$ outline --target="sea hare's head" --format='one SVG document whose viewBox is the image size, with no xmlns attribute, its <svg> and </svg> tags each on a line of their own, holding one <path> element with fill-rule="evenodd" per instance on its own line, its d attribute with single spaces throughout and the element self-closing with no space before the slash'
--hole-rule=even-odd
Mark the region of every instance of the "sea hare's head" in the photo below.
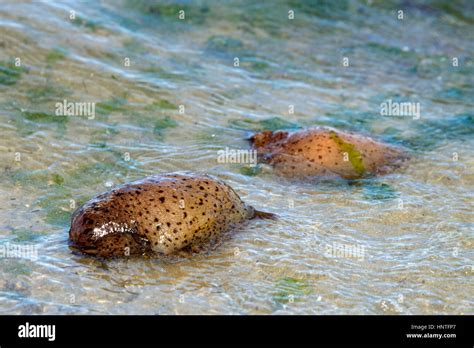
<svg viewBox="0 0 474 348">
<path fill-rule="evenodd" d="M 286 138 L 288 136 L 288 132 L 280 131 L 275 132 L 271 131 L 263 131 L 263 132 L 255 134 L 249 139 L 253 146 L 254 147 L 258 149 L 259 148 L 267 146 Z"/>
<path fill-rule="evenodd" d="M 147 241 L 138 235 L 132 221 L 125 221 L 118 211 L 113 211 L 99 202 L 95 201 L 91 201 L 77 209 L 72 216 L 69 234 L 69 238 L 72 243 L 73 247 L 77 248 L 82 252 L 88 254 L 106 257 L 115 256 L 127 256 L 144 252 L 147 245 Z"/>
</svg>

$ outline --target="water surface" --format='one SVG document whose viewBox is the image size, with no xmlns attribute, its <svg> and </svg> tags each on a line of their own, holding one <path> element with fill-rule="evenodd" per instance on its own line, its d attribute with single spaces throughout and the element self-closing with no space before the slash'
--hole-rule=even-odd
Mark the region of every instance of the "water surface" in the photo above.
<svg viewBox="0 0 474 348">
<path fill-rule="evenodd" d="M 0 195 L 0 243 L 36 246 L 37 259 L 0 258 L 0 314 L 473 314 L 474 282 L 473 190 L 474 106 L 473 54 L 474 50 L 474 9 L 471 1 L 421 1 L 414 5 L 404 1 L 310 1 L 152 2 L 126 0 L 120 1 L 2 2 L 0 9 Z M 67 244 L 70 214 L 79 204 L 115 185 L 148 175 L 179 170 L 205 171 L 226 180 L 252 206 L 279 214 L 279 222 L 252 221 L 238 230 L 212 253 L 187 259 L 136 259 L 105 261 L 73 254 Z M 317 124 L 369 134 L 378 139 L 405 146 L 413 157 L 406 169 L 390 175 L 353 182 L 292 182 L 276 177 L 268 167 L 250 168 L 244 164 L 217 163 L 217 152 L 223 148 L 248 149 L 247 136 L 262 129 L 297 129 Z M 387 100 L 420 102 L 421 118 L 380 116 L 380 104 Z M 55 116 L 55 104 L 64 100 L 96 103 L 95 118 Z M 341 255 L 332 251 L 347 245 L 355 252 Z M 398 10 L 404 10 L 404 19 L 398 19 Z M 180 9 L 186 14 L 183 21 L 178 16 Z M 21 58 L 21 67 L 15 66 L 15 58 Z"/>
</svg>

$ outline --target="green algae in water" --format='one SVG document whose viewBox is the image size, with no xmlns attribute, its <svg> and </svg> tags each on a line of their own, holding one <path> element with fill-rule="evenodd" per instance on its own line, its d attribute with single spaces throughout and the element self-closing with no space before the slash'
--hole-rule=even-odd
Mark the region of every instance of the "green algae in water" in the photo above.
<svg viewBox="0 0 474 348">
<path fill-rule="evenodd" d="M 17 67 L 14 63 L 10 62 L 0 62 L 0 85 L 6 85 L 8 86 L 17 83 L 21 76 L 26 70 L 24 67 Z"/>
<path fill-rule="evenodd" d="M 273 118 L 263 119 L 265 120 L 258 121 L 258 123 L 261 128 L 261 130 L 269 130 L 274 131 L 282 129 L 298 129 L 302 127 L 299 124 L 284 120 L 283 118 L 277 117 L 271 117 Z"/>
<path fill-rule="evenodd" d="M 108 145 L 106 140 L 101 140 L 94 138 L 92 138 L 91 137 L 89 146 L 93 148 L 104 149 L 105 149 L 109 146 Z"/>
<path fill-rule="evenodd" d="M 97 184 L 104 181 L 108 177 L 115 172 L 118 163 L 100 162 L 101 163 L 96 163 L 79 165 L 70 175 L 71 181 L 78 184 L 85 183 L 89 180 L 90 184 Z"/>
<path fill-rule="evenodd" d="M 342 152 L 346 152 L 352 165 L 356 172 L 359 176 L 363 176 L 365 173 L 365 168 L 363 162 L 361 153 L 357 150 L 354 145 L 346 142 L 339 137 L 336 132 L 332 131 L 331 130 L 330 135 L 331 139 L 338 145 Z"/>
<path fill-rule="evenodd" d="M 108 115 L 111 113 L 120 111 L 124 111 L 126 110 L 125 105 L 127 104 L 127 100 L 124 98 L 118 97 L 114 97 L 109 100 L 104 101 L 96 104 L 96 112 L 101 115 Z"/>
<path fill-rule="evenodd" d="M 361 131 L 369 133 L 373 132 L 372 131 L 372 124 L 375 120 L 379 118 L 376 114 L 368 112 L 356 111 L 351 109 L 345 108 L 341 108 L 341 109 L 331 112 L 323 116 L 319 116 L 314 119 L 314 123 L 318 125 L 331 126 L 340 129 L 345 129 L 353 131 Z"/>
<path fill-rule="evenodd" d="M 37 111 L 38 112 L 32 111 L 22 111 L 22 114 L 24 118 L 30 121 L 45 123 L 65 123 L 68 121 L 68 117 L 62 116 L 58 116 L 54 114 L 45 112 Z"/>
<path fill-rule="evenodd" d="M 50 173 L 46 170 L 35 170 L 31 171 L 25 170 L 21 170 L 13 173 L 12 177 L 12 181 L 17 185 L 26 186 L 30 186 L 38 188 L 47 187 L 50 177 Z"/>
<path fill-rule="evenodd" d="M 363 184 L 363 194 L 365 199 L 370 200 L 392 200 L 398 197 L 398 193 L 389 185 L 385 183 L 370 183 L 366 184 Z"/>
<path fill-rule="evenodd" d="M 70 224 L 71 216 L 72 212 L 66 211 L 59 208 L 52 208 L 47 211 L 45 220 L 48 224 L 59 226 L 66 227 Z"/>
<path fill-rule="evenodd" d="M 54 184 L 58 185 L 62 185 L 64 182 L 64 178 L 60 175 L 56 173 L 52 175 L 52 180 Z"/>
<path fill-rule="evenodd" d="M 254 52 L 244 45 L 242 41 L 234 38 L 221 35 L 217 35 L 209 38 L 206 44 L 206 53 L 209 53 L 221 58 L 239 57 L 240 61 L 240 66 L 245 69 L 255 72 L 262 72 L 267 71 L 270 67 L 270 63 L 265 58 L 257 56 Z"/>
<path fill-rule="evenodd" d="M 245 130 L 260 131 L 267 130 L 274 131 L 282 129 L 297 129 L 302 128 L 299 124 L 287 121 L 279 117 L 273 117 L 262 120 L 256 120 L 248 118 L 246 119 L 235 119 L 230 121 L 230 127 L 236 129 Z"/>
<path fill-rule="evenodd" d="M 347 15 L 350 14 L 349 7 L 349 0 L 340 0 L 336 1 L 330 0 L 320 0 L 316 1 L 312 0 L 289 0 L 285 3 L 287 3 L 289 9 L 293 9 L 296 13 L 300 13 L 306 15 L 319 17 L 327 20 L 331 19 L 335 20 L 346 19 L 350 16 Z"/>
<path fill-rule="evenodd" d="M 118 124 L 114 123 L 104 127 L 100 127 L 92 131 L 91 130 L 91 135 L 89 141 L 89 146 L 95 148 L 107 148 L 107 141 L 112 139 L 112 138 L 121 133 L 118 129 Z"/>
<path fill-rule="evenodd" d="M 264 60 L 254 57 L 246 57 L 244 56 L 241 61 L 241 65 L 242 67 L 250 70 L 256 72 L 262 72 L 266 71 L 270 68 L 270 64 L 268 63 Z"/>
<path fill-rule="evenodd" d="M 278 38 L 285 38 L 282 28 L 285 28 L 288 24 L 287 19 L 283 16 L 274 16 L 274 10 L 267 7 L 258 6 L 261 4 L 256 4 L 256 6 L 249 8 L 249 10 L 242 13 L 239 19 L 241 24 L 242 22 L 243 29 L 255 35 L 255 29 L 259 29 L 264 31 L 273 37 Z"/>
<path fill-rule="evenodd" d="M 187 23 L 196 24 L 202 24 L 205 22 L 207 13 L 210 11 L 210 7 L 206 5 L 196 5 L 192 3 L 180 4 L 166 3 L 152 3 L 144 1 L 128 1 L 128 5 L 141 12 L 146 15 L 163 18 L 168 21 L 174 21 L 185 24 Z M 180 11 L 184 11 L 185 19 L 181 20 L 179 17 Z"/>
<path fill-rule="evenodd" d="M 470 16 L 468 11 L 462 6 L 462 2 L 446 1 L 434 1 L 430 6 L 436 7 L 444 13 L 448 14 L 459 20 L 463 21 L 469 24 L 474 24 L 474 19 Z"/>
<path fill-rule="evenodd" d="M 65 59 L 67 54 L 66 50 L 65 50 L 61 48 L 55 48 L 48 52 L 48 53 L 46 57 L 46 62 L 49 64 L 53 64 L 57 62 L 58 61 L 63 60 Z"/>
<path fill-rule="evenodd" d="M 241 40 L 226 36 L 220 35 L 215 35 L 210 37 L 207 41 L 205 45 L 208 52 L 212 52 L 219 55 L 236 55 L 242 52 L 246 48 Z"/>
<path fill-rule="evenodd" d="M 158 135 L 162 135 L 163 130 L 169 128 L 174 128 L 178 126 L 178 122 L 168 116 L 164 116 L 166 117 L 161 118 L 154 122 L 154 125 L 153 132 Z"/>
<path fill-rule="evenodd" d="M 111 178 L 115 179 L 120 176 L 125 180 L 129 174 L 130 170 L 128 163 L 122 160 L 110 164 L 106 162 L 92 164 L 82 165 L 77 169 L 69 170 L 60 174 L 56 173 L 51 173 L 47 170 L 37 171 L 22 171 L 15 174 L 13 180 L 16 184 L 42 190 L 43 192 L 39 199 L 34 202 L 34 205 L 41 208 L 40 213 L 46 223 L 56 226 L 65 227 L 69 225 L 71 215 L 75 208 L 84 202 L 89 198 L 82 195 L 72 194 L 70 190 L 75 188 L 80 189 L 104 183 Z M 71 205 L 71 200 L 75 201 L 75 207 Z"/>
<path fill-rule="evenodd" d="M 43 188 L 47 189 L 52 185 L 59 187 L 63 185 L 65 181 L 64 177 L 59 174 L 55 173 L 51 173 L 50 169 L 44 169 L 42 170 L 19 170 L 13 173 L 11 177 L 12 182 L 17 185 L 32 187 L 40 189 Z"/>
<path fill-rule="evenodd" d="M 254 166 L 244 166 L 239 169 L 239 172 L 244 175 L 249 176 L 255 176 L 261 173 L 262 170 L 260 166 L 256 165 Z"/>
<path fill-rule="evenodd" d="M 272 297 L 273 301 L 280 304 L 288 304 L 291 300 L 296 301 L 300 300 L 304 297 L 312 293 L 312 289 L 309 285 L 305 280 L 301 280 L 289 277 L 287 277 L 277 280 L 275 292 Z"/>
<path fill-rule="evenodd" d="M 62 192 L 55 193 L 46 195 L 35 202 L 35 204 L 41 207 L 43 212 L 45 221 L 49 224 L 52 225 L 65 227 L 69 225 L 72 212 L 70 208 L 71 199 L 73 199 L 68 193 Z"/>
<path fill-rule="evenodd" d="M 57 124 L 56 133 L 59 136 L 64 136 L 67 130 L 67 126 L 69 119 L 67 116 L 59 116 L 48 112 L 36 111 L 20 110 L 24 120 L 29 121 L 41 124 Z M 31 134 L 38 130 L 34 128 L 34 131 L 30 133 L 31 127 L 24 123 L 29 123 L 23 121 L 23 123 L 17 121 L 16 123 L 18 131 L 21 133 L 29 133 Z"/>
<path fill-rule="evenodd" d="M 373 42 L 372 42 L 363 46 L 364 49 L 367 49 L 372 50 L 376 52 L 376 55 L 382 54 L 389 55 L 392 57 L 414 57 L 416 56 L 414 52 L 412 51 L 407 51 L 402 49 L 398 47 L 385 45 Z"/>
<path fill-rule="evenodd" d="M 86 28 L 92 31 L 92 32 L 96 32 L 98 30 L 103 28 L 98 22 L 86 19 L 76 15 L 76 17 L 72 22 L 74 25 Z"/>
<path fill-rule="evenodd" d="M 150 105 L 145 108 L 147 109 L 173 109 L 177 110 L 178 108 L 178 106 L 168 101 L 169 100 L 162 99 L 162 100 L 155 102 L 154 102 Z"/>
<path fill-rule="evenodd" d="M 38 103 L 52 101 L 57 101 L 62 99 L 71 93 L 63 88 L 54 87 L 56 86 L 49 84 L 40 86 L 31 88 L 26 93 L 28 100 L 33 103 Z"/>
<path fill-rule="evenodd" d="M 163 68 L 156 66 L 150 66 L 143 69 L 142 72 L 148 74 L 158 75 L 158 77 L 162 79 L 177 80 L 187 80 L 188 78 L 189 77 L 185 74 L 181 74 L 170 72 L 166 70 Z"/>
<path fill-rule="evenodd" d="M 143 54 L 148 52 L 148 51 L 144 45 L 139 41 L 133 38 L 131 38 L 123 41 L 122 46 L 127 52 L 132 52 L 135 54 Z"/>
<path fill-rule="evenodd" d="M 26 229 L 16 229 L 12 231 L 12 233 L 15 237 L 13 240 L 14 243 L 17 243 L 32 242 L 37 240 L 46 234 L 44 233 L 39 233 Z"/>
<path fill-rule="evenodd" d="M 409 75 L 413 75 L 413 67 L 419 62 L 420 58 L 414 50 L 404 49 L 395 46 L 391 46 L 374 42 L 370 42 L 372 43 L 351 46 L 343 48 L 343 52 L 344 56 L 357 55 L 364 55 L 366 60 L 370 60 L 374 57 L 379 57 L 377 61 L 380 59 L 384 59 L 397 64 L 397 69 Z"/>
<path fill-rule="evenodd" d="M 104 153 L 109 157 L 97 163 L 90 163 L 80 164 L 70 172 L 68 172 L 67 178 L 69 185 L 76 188 L 80 188 L 86 186 L 103 185 L 108 180 L 112 178 L 116 181 L 126 181 L 129 177 L 137 172 L 137 169 L 133 166 L 134 162 L 130 161 L 125 161 L 123 158 L 123 153 L 112 150 L 108 150 Z"/>
</svg>

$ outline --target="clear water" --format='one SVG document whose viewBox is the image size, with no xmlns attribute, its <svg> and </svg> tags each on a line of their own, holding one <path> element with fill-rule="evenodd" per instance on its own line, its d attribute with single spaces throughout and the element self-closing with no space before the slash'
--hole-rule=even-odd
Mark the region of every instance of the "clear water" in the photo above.
<svg viewBox="0 0 474 348">
<path fill-rule="evenodd" d="M 23 2 L 2 0 L 0 8 L 0 172 L 0 243 L 37 247 L 37 258 L 0 258 L 0 313 L 5 314 L 209 314 L 220 313 L 243 314 L 473 314 L 474 283 L 473 186 L 474 78 L 474 8 L 471 1 L 421 1 L 415 6 L 403 1 L 285 1 L 179 2 L 101 1 Z M 181 259 L 135 259 L 103 261 L 73 254 L 67 244 L 69 218 L 74 207 L 114 185 L 152 174 L 178 170 L 207 171 L 231 184 L 246 202 L 280 216 L 279 222 L 250 221 L 210 254 Z M 279 179 L 267 167 L 257 171 L 240 164 L 218 164 L 217 151 L 226 148 L 248 149 L 245 139 L 256 130 L 305 127 L 322 124 L 365 133 L 385 141 L 403 145 L 413 154 L 407 170 L 358 182 L 300 183 Z M 380 116 L 380 104 L 388 99 L 421 103 L 421 118 Z M 96 118 L 55 116 L 55 104 L 63 100 L 96 103 Z M 347 244 L 354 252 L 343 255 L 327 251 Z M 177 18 L 180 9 L 185 10 L 185 21 Z M 349 67 L 343 67 L 343 57 L 349 57 Z M 295 20 L 288 19 L 288 10 L 295 12 Z M 397 19 L 398 10 L 404 10 L 404 19 Z M 20 57 L 22 67 L 11 66 Z M 240 67 L 234 67 L 234 58 L 239 57 Z M 70 20 L 70 10 L 75 10 L 75 20 Z M 294 105 L 294 114 L 289 113 L 289 105 Z"/>
</svg>

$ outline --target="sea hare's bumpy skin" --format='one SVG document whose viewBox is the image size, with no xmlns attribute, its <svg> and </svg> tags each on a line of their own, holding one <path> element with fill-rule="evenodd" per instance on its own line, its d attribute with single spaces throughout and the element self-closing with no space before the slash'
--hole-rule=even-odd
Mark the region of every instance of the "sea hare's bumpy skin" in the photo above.
<svg viewBox="0 0 474 348">
<path fill-rule="evenodd" d="M 320 127 L 291 133 L 280 131 L 276 132 L 266 131 L 253 135 L 250 140 L 254 149 L 258 151 L 259 162 L 269 163 L 274 167 L 277 173 L 287 177 L 301 178 L 308 177 L 341 177 L 347 179 L 354 179 L 375 174 L 384 174 L 400 167 L 401 163 L 409 157 L 401 149 L 375 141 L 371 138 L 351 133 L 338 131 L 334 129 Z"/>
<path fill-rule="evenodd" d="M 223 182 L 207 175 L 195 175 L 187 173 L 173 173 L 153 176 L 120 186 L 89 201 L 73 213 L 69 236 L 73 244 L 85 253 L 107 257 L 112 256 L 125 256 L 144 253 L 150 251 L 165 254 L 170 254 L 189 246 L 191 247 L 210 240 L 241 222 L 260 214 L 241 200 L 234 190 Z"/>
</svg>

